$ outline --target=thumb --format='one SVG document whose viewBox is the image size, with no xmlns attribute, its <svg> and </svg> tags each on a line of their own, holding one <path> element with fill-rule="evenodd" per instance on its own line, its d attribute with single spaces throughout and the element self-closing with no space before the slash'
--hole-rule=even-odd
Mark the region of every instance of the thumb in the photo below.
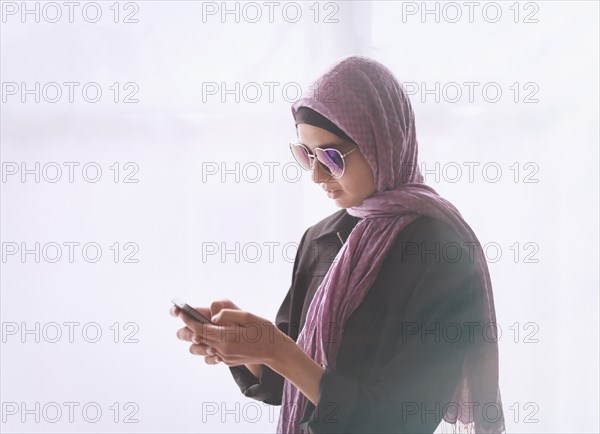
<svg viewBox="0 0 600 434">
<path fill-rule="evenodd" d="M 254 316 L 251 313 L 243 311 L 237 309 L 223 308 L 216 314 L 211 317 L 211 321 L 215 324 L 222 325 L 232 325 L 243 326 L 247 323 L 251 321 Z"/>
</svg>

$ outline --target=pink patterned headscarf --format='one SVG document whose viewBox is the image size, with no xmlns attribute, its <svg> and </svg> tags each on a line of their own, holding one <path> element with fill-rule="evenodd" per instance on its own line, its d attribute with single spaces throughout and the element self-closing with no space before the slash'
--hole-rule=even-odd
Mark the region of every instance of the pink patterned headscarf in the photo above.
<svg viewBox="0 0 600 434">
<path fill-rule="evenodd" d="M 348 214 L 361 218 L 340 250 L 314 296 L 309 308 L 304 326 L 296 343 L 313 360 L 334 370 L 340 339 L 330 339 L 330 323 L 338 326 L 338 336 L 342 335 L 345 321 L 362 302 L 375 280 L 386 256 L 400 231 L 421 215 L 433 217 L 449 224 L 464 241 L 475 243 L 474 261 L 480 283 L 476 288 L 480 291 L 475 319 L 493 325 L 485 345 L 469 345 L 452 402 L 460 406 L 461 412 L 451 405 L 443 416 L 445 421 L 455 424 L 458 420 L 478 433 L 500 433 L 505 430 L 498 379 L 499 375 L 496 319 L 491 283 L 486 261 L 477 237 L 456 208 L 425 183 L 417 165 L 418 147 L 413 109 L 402 85 L 388 68 L 375 60 L 362 56 L 350 56 L 336 63 L 310 85 L 310 90 L 291 106 L 294 118 L 299 107 L 309 107 L 329 119 L 349 136 L 357 145 L 373 172 L 376 192 L 358 205 L 347 209 Z M 307 404 L 307 398 L 286 378 L 283 389 L 282 405 L 277 431 L 283 433 L 303 432 L 298 425 Z M 478 408 L 488 403 L 496 405 L 501 417 L 487 421 L 479 411 L 470 411 L 474 402 L 482 404 Z"/>
</svg>

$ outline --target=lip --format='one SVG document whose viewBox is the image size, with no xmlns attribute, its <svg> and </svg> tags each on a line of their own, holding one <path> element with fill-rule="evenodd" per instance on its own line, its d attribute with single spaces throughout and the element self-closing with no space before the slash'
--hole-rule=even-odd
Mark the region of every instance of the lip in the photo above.
<svg viewBox="0 0 600 434">
<path fill-rule="evenodd" d="M 342 191 L 340 190 L 326 190 L 328 198 L 334 199 L 338 197 L 342 194 Z"/>
</svg>

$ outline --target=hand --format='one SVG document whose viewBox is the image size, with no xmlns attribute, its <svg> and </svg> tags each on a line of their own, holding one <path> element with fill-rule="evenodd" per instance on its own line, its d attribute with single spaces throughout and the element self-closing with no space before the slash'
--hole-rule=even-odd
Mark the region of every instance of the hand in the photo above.
<svg viewBox="0 0 600 434">
<path fill-rule="evenodd" d="M 184 315 L 180 315 L 190 332 L 198 336 L 200 345 L 203 343 L 214 349 L 216 357 L 230 367 L 245 364 L 260 364 L 271 365 L 285 351 L 289 350 L 290 345 L 295 345 L 295 341 L 277 328 L 273 323 L 266 319 L 257 316 L 249 312 L 243 311 L 237 308 L 223 308 L 212 318 L 215 325 L 203 324 Z M 204 355 L 208 354 L 205 348 L 193 346 L 189 349 L 193 354 Z"/>
<path fill-rule="evenodd" d="M 182 340 L 187 341 L 192 343 L 189 349 L 192 354 L 205 356 L 205 363 L 213 365 L 221 362 L 221 359 L 215 348 L 203 342 L 201 336 L 196 335 L 193 330 L 192 330 L 187 327 L 183 327 L 177 331 L 177 337 Z M 195 307 L 201 314 L 209 318 L 218 313 L 224 308 L 239 310 L 239 307 L 229 300 L 219 300 L 212 302 L 210 308 L 202 307 Z M 175 306 L 170 309 L 171 316 L 180 316 L 181 309 Z"/>
</svg>

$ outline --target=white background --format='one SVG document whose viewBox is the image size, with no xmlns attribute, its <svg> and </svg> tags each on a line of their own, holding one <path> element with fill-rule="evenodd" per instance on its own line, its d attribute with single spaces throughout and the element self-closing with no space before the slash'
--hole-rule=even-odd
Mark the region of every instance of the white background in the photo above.
<svg viewBox="0 0 600 434">
<path fill-rule="evenodd" d="M 287 144 L 296 138 L 290 108 L 297 85 L 303 88 L 333 63 L 350 54 L 368 55 L 384 63 L 411 89 L 422 162 L 429 171 L 425 181 L 457 206 L 483 244 L 489 243 L 488 258 L 501 334 L 500 346 L 500 383 L 508 432 L 598 432 L 598 2 L 572 1 L 479 3 L 470 21 L 466 3 L 357 2 L 301 3 L 302 17 L 294 23 L 294 8 L 281 1 L 270 23 L 267 4 L 256 2 L 263 15 L 253 24 L 256 9 L 239 2 L 227 4 L 240 15 L 202 15 L 212 4 L 192 1 L 118 3 L 119 23 L 114 23 L 114 2 L 99 2 L 103 16 L 94 24 L 95 9 L 81 2 L 69 23 L 68 7 L 58 2 L 63 17 L 53 24 L 57 9 L 40 2 L 27 2 L 27 8 L 40 10 L 39 24 L 34 14 L 21 16 L 22 3 L 2 2 L 0 74 L 3 87 L 1 114 L 1 235 L 3 249 L 60 243 L 63 256 L 57 263 L 18 254 L 4 257 L 1 264 L 1 395 L 3 432 L 274 432 L 279 409 L 243 397 L 225 365 L 208 366 L 174 335 L 181 322 L 168 314 L 171 297 L 178 296 L 193 305 L 208 306 L 212 300 L 229 298 L 246 310 L 272 320 L 290 285 L 295 248 L 305 229 L 339 209 L 305 173 L 298 180 Z M 11 162 L 31 168 L 55 162 L 65 169 L 58 183 L 10 174 Z M 22 93 L 22 83 L 32 90 L 36 84 L 61 83 L 62 97 L 56 104 Z M 81 245 L 96 241 L 103 249 L 98 263 L 84 261 Z M 103 92 L 99 103 L 83 100 L 81 89 L 88 82 L 98 83 Z M 103 169 L 97 183 L 85 182 L 80 168 L 90 161 Z M 104 412 L 97 423 L 85 421 L 81 409 L 87 403 L 97 403 Z M 242 255 L 203 255 L 203 248 L 212 242 L 220 248 L 234 250 L 238 242 Z M 95 322 L 103 334 L 97 343 L 85 342 L 82 327 Z M 207 95 L 205 83 L 217 83 L 223 89 L 245 88 L 248 93 Z M 491 83 L 503 91 L 497 103 L 483 97 L 482 86 Z M 124 243 L 139 245 L 135 263 L 123 263 Z M 127 162 L 137 164 L 136 183 L 123 183 Z M 137 103 L 123 103 L 129 81 L 137 86 Z M 31 409 L 46 407 L 46 412 L 9 414 L 12 403 Z M 70 104 L 64 82 L 80 82 Z M 65 242 L 80 242 L 71 264 Z M 79 402 L 70 424 L 65 402 Z M 79 163 L 71 184 L 65 162 Z M 72 344 L 65 323 L 78 322 Z M 465 82 L 478 82 L 471 102 Z M 51 344 L 56 331 L 52 322 L 60 324 L 63 337 Z M 252 85 L 257 82 L 263 94 L 255 103 Z M 62 406 L 62 417 L 51 423 L 56 414 L 53 402 Z M 115 81 L 120 84 L 119 103 L 113 102 Z M 109 246 L 120 242 L 118 263 Z M 272 101 L 265 82 L 277 83 Z M 115 161 L 121 169 L 119 182 L 113 182 Z M 220 169 L 216 175 L 206 174 L 206 163 Z M 123 423 L 126 414 L 135 412 L 136 423 Z M 114 421 L 113 403 L 119 403 L 118 423 Z M 122 342 L 131 330 L 137 343 Z M 16 83 L 19 91 L 13 96 L 7 83 Z M 470 181 L 467 163 L 477 164 Z M 114 341 L 114 323 L 119 323 L 118 344 Z M 122 22 L 131 11 L 137 23 Z M 464 94 L 452 103 L 457 85 Z M 221 164 L 232 171 L 222 180 Z M 421 15 L 424 7 L 441 13 Z M 257 244 L 262 257 L 253 263 Z M 271 259 L 267 243 L 276 243 Z M 440 93 L 426 94 L 439 83 Z M 218 411 L 206 413 L 213 402 Z"/>
</svg>

